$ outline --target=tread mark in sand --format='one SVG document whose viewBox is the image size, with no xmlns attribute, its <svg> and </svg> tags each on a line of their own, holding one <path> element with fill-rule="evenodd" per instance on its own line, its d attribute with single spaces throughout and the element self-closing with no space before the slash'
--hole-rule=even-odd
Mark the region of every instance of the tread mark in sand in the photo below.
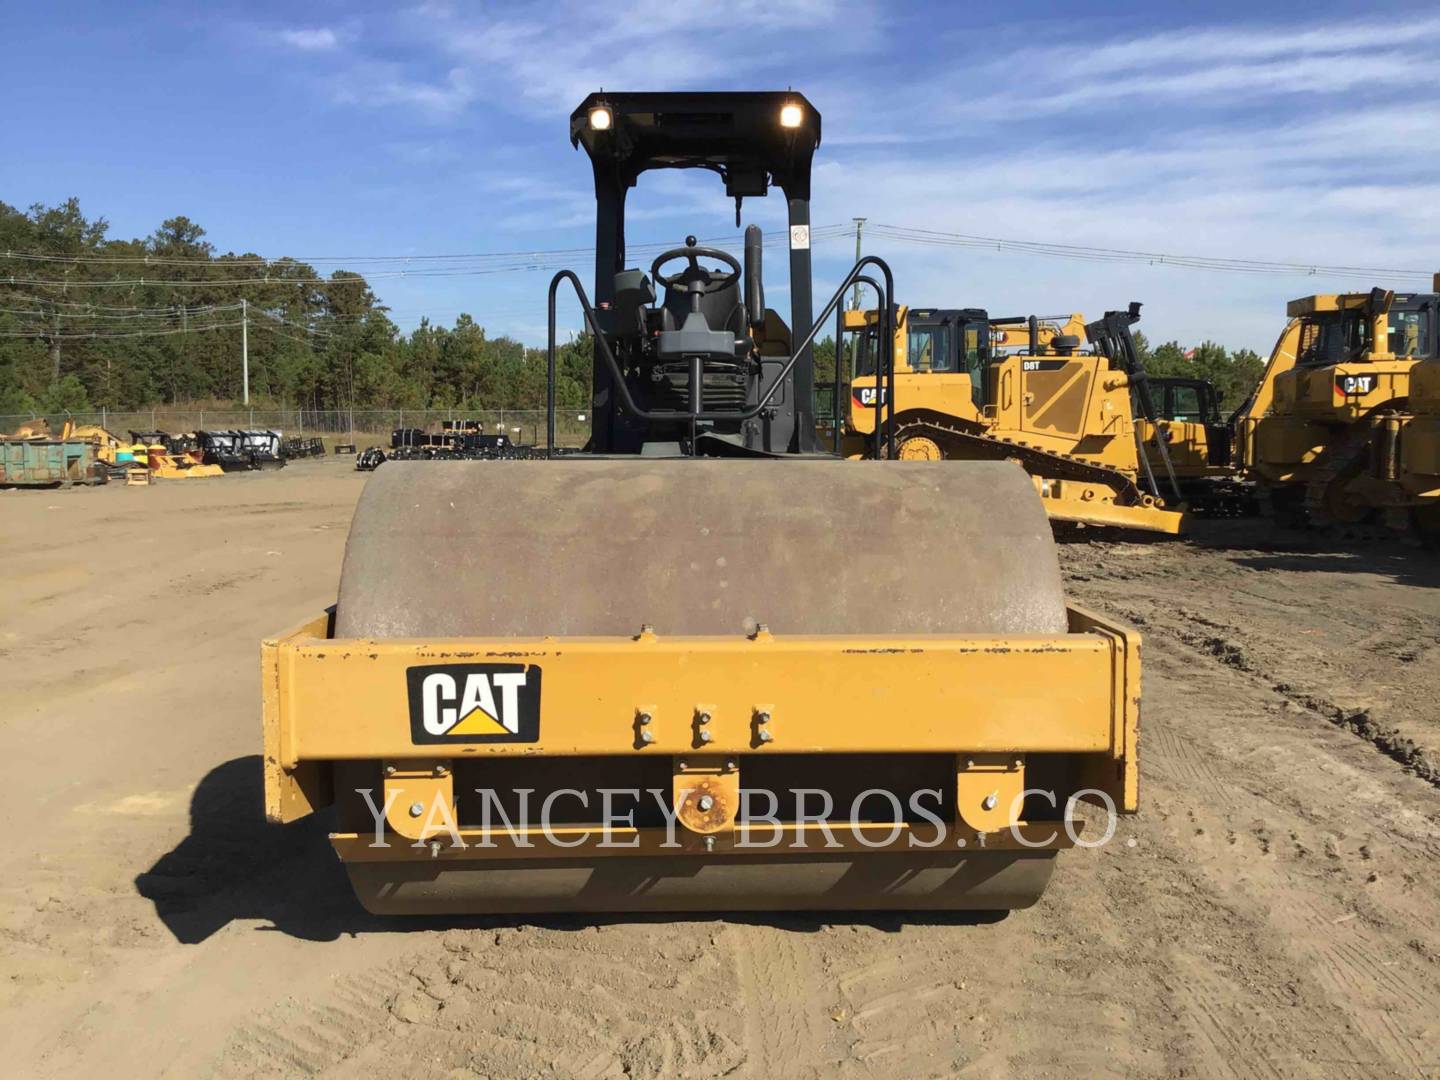
<svg viewBox="0 0 1440 1080">
<path fill-rule="evenodd" d="M 1227 805 L 1234 803 L 1233 794 L 1210 764 L 1210 757 L 1196 746 L 1189 738 L 1168 726 L 1153 726 L 1146 734 L 1147 746 L 1179 782 L 1187 782 L 1214 792 L 1220 803 Z"/>
<path fill-rule="evenodd" d="M 748 1074 L 758 1077 L 794 1077 L 819 1072 L 823 1033 L 806 938 L 814 937 L 780 927 L 736 923 L 726 930 L 737 969 L 744 1015 Z"/>
<path fill-rule="evenodd" d="M 840 977 L 837 983 L 848 1008 L 849 1024 L 859 1038 L 850 1053 L 867 1064 L 873 1064 L 889 1055 L 918 1045 L 942 1046 L 955 1040 L 958 1009 L 953 1000 L 961 993 L 955 983 L 955 967 L 952 957 L 938 957 L 932 952 L 919 955 L 893 954 Z M 937 1004 L 942 1006 L 943 1018 L 937 1022 L 934 1012 Z"/>
</svg>

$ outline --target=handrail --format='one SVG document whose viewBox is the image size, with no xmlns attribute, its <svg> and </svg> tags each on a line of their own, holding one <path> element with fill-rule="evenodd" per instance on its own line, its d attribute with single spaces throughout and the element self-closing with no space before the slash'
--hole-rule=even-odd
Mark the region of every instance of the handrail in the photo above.
<svg viewBox="0 0 1440 1080">
<path fill-rule="evenodd" d="M 835 357 L 835 370 L 832 397 L 832 445 L 834 453 L 839 454 L 841 447 L 841 412 L 839 391 L 842 344 L 844 339 L 843 310 L 836 308 Z M 860 275 L 855 280 L 857 284 L 869 285 L 877 295 L 877 308 L 884 298 L 879 284 L 869 275 Z M 851 383 L 855 376 L 854 365 L 852 361 L 851 370 Z M 877 404 L 877 421 L 879 416 L 879 404 Z M 879 373 L 877 369 L 877 381 Z"/>
<path fill-rule="evenodd" d="M 878 266 L 885 281 L 882 308 L 882 331 L 879 357 L 889 374 L 889 420 L 893 421 L 894 368 L 893 359 L 893 308 L 889 301 L 893 293 L 893 275 L 887 263 L 876 256 L 867 255 L 855 263 L 811 327 L 805 339 L 796 347 L 757 404 L 741 412 L 704 412 L 697 407 L 700 397 L 698 386 L 691 386 L 692 409 L 688 410 L 642 410 L 631 395 L 622 370 L 599 327 L 594 310 L 577 275 L 569 269 L 558 271 L 551 280 L 548 297 L 547 386 L 547 456 L 553 456 L 555 432 L 556 332 L 556 301 L 561 281 L 570 282 L 581 305 L 586 324 L 595 340 L 617 390 L 622 406 L 637 419 L 655 421 L 719 421 L 742 422 L 756 417 L 768 406 L 820 329 L 836 309 L 844 294 L 861 276 L 866 265 Z M 700 382 L 693 363 L 691 369 L 691 382 Z M 879 427 L 877 422 L 876 450 L 879 451 Z M 891 430 L 889 450 L 893 453 L 893 434 Z"/>
</svg>

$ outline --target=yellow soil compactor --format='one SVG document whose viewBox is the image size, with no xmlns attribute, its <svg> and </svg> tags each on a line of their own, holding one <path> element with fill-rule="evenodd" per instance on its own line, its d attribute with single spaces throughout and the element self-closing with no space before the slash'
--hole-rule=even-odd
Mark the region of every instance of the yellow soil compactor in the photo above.
<svg viewBox="0 0 1440 1080">
<path fill-rule="evenodd" d="M 910 460 L 1013 460 L 1030 474 L 1052 521 L 1177 534 L 1186 523 L 1179 507 L 1182 493 L 1163 446 L 1159 468 L 1152 468 L 1138 441 L 1134 415 L 1157 419 L 1142 363 L 1130 334 L 1140 304 L 1087 324 L 1082 316 L 991 318 L 985 310 L 899 308 L 896 316 L 894 394 L 897 457 Z M 845 424 L 832 420 L 835 450 L 866 457 L 883 456 L 876 405 L 891 391 L 876 374 L 877 311 L 845 311 L 837 326 L 837 342 L 853 335 L 854 377 L 850 380 Z"/>
<path fill-rule="evenodd" d="M 844 462 L 816 446 L 811 341 L 859 276 L 891 277 L 881 259 L 862 259 L 812 323 L 809 230 L 810 165 L 822 131 L 819 113 L 799 93 L 595 93 L 571 115 L 570 137 L 591 159 L 598 204 L 593 305 L 574 273 L 559 273 L 550 286 L 552 381 L 558 290 L 571 286 L 595 339 L 592 439 L 585 452 L 545 462 L 389 462 L 369 478 L 352 522 L 335 608 L 262 645 L 266 811 L 278 823 L 335 805 L 334 844 L 365 907 L 380 913 L 872 908 L 1007 909 L 1035 902 L 1061 848 L 1104 838 L 1074 831 L 1074 800 L 1136 808 L 1140 645 L 1134 632 L 1066 604 L 1047 517 L 1025 471 L 1008 462 Z M 641 269 L 625 258 L 625 194 L 648 169 L 711 169 L 736 201 L 779 188 L 788 205 L 790 324 L 765 305 L 759 228 L 747 228 L 743 261 L 689 240 Z"/>
</svg>

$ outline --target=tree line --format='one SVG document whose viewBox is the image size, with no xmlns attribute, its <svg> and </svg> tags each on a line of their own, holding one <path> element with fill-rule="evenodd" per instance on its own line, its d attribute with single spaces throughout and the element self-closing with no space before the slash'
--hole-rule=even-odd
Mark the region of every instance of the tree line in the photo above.
<svg viewBox="0 0 1440 1080">
<path fill-rule="evenodd" d="M 400 331 L 361 274 L 339 269 L 324 277 L 303 260 L 217 252 L 201 226 L 183 215 L 166 219 L 146 238 L 114 239 L 105 217 L 88 218 L 74 198 L 53 206 L 37 204 L 24 211 L 0 202 L 0 414 L 55 414 L 104 407 L 115 410 L 200 402 L 232 402 L 240 398 L 242 316 L 248 325 L 251 400 L 258 405 L 327 409 L 390 407 L 540 409 L 545 403 L 546 353 L 507 336 L 492 336 L 466 314 L 447 327 L 424 320 L 409 335 Z M 1153 348 L 1136 335 L 1150 373 L 1199 375 L 1215 382 L 1227 406 L 1238 405 L 1258 379 L 1264 362 L 1248 348 L 1232 353 L 1210 341 L 1188 352 L 1173 340 Z M 562 409 L 586 409 L 590 398 L 591 342 L 582 335 L 560 346 L 556 397 Z M 829 337 L 815 343 L 816 382 L 833 381 L 835 344 Z"/>
<path fill-rule="evenodd" d="M 267 260 L 253 253 L 217 253 L 202 227 L 184 216 L 169 218 L 144 239 L 112 239 L 105 218 L 88 218 L 74 198 L 55 206 L 35 205 L 23 212 L 0 201 L 0 413 L 54 413 L 106 407 L 117 411 L 164 404 L 238 400 L 241 395 L 241 321 L 248 322 L 250 393 L 254 404 L 317 409 L 367 408 L 544 407 L 546 353 L 506 336 L 493 336 L 466 314 L 447 327 L 424 320 L 409 334 L 401 333 L 362 275 L 339 269 L 323 277 L 309 263 L 287 258 Z M 581 339 L 564 343 L 558 356 L 557 398 L 567 410 L 589 404 L 590 344 Z"/>
<path fill-rule="evenodd" d="M 1142 333 L 1137 332 L 1134 336 L 1138 352 L 1148 374 L 1152 376 L 1178 376 L 1206 379 L 1215 385 L 1223 412 L 1227 414 L 1242 405 L 1263 374 L 1265 359 L 1252 350 L 1244 348 L 1231 352 L 1219 344 L 1208 340 L 1188 351 L 1176 341 L 1168 341 L 1152 348 Z"/>
</svg>

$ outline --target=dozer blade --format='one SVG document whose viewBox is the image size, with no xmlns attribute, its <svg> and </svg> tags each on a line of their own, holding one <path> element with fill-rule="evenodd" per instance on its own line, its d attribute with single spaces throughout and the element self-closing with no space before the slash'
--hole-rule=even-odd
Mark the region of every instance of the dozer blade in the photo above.
<svg viewBox="0 0 1440 1080">
<path fill-rule="evenodd" d="M 1033 904 L 1049 877 L 1069 791 L 1096 784 L 1133 809 L 1134 640 L 1065 605 L 1051 528 L 1026 474 L 1013 463 L 651 460 L 389 463 L 370 477 L 351 526 L 336 611 L 265 645 L 267 814 L 283 822 L 334 800 L 340 828 L 332 839 L 366 908 L 383 913 L 782 909 L 1009 909 Z M 868 790 L 892 790 L 905 808 L 916 791 L 933 789 L 950 831 L 941 847 L 911 843 L 924 827 L 907 811 L 857 820 L 851 798 Z M 833 791 L 837 843 L 805 842 L 827 826 L 794 808 L 752 817 L 741 791 Z M 518 818 L 514 792 L 533 791 L 534 802 L 567 791 L 560 845 L 546 829 L 492 823 L 489 802 Z M 614 846 L 592 840 L 605 789 L 655 793 L 632 804 Z M 1040 813 L 1019 795 L 1030 780 L 1059 788 L 1058 809 Z M 424 809 L 439 803 L 450 827 L 436 831 Z M 786 842 L 751 844 L 769 821 Z M 521 683 L 530 699 L 504 698 Z"/>
</svg>

